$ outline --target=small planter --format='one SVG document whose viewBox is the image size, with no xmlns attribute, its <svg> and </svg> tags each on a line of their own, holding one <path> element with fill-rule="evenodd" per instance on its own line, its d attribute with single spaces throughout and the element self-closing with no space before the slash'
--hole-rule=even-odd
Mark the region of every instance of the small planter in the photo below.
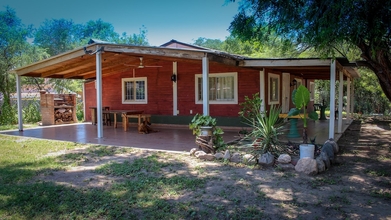
<svg viewBox="0 0 391 220">
<path fill-rule="evenodd" d="M 305 158 L 303 157 L 308 157 L 314 159 L 314 155 L 315 145 L 311 144 L 300 144 L 300 159 Z"/>
<path fill-rule="evenodd" d="M 200 135 L 203 136 L 212 136 L 213 132 L 213 127 L 211 126 L 201 126 L 200 129 L 201 130 Z"/>
</svg>

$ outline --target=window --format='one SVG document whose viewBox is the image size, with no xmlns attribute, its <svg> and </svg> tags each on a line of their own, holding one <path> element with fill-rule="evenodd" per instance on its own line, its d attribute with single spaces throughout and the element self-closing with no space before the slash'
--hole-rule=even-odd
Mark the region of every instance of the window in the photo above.
<svg viewBox="0 0 391 220">
<path fill-rule="evenodd" d="M 269 96 L 268 102 L 269 100 L 269 104 L 279 104 L 280 102 L 280 76 L 276 74 L 269 74 L 269 94 L 268 98 Z"/>
<path fill-rule="evenodd" d="M 238 104 L 237 93 L 237 75 L 236 71 L 231 73 L 209 74 L 209 104 Z M 197 74 L 195 77 L 196 104 L 202 104 L 203 97 L 202 96 L 203 87 L 202 78 L 202 74 Z"/>
<path fill-rule="evenodd" d="M 142 77 L 138 78 L 123 78 L 122 81 L 122 104 L 146 104 L 147 102 L 147 78 L 145 77 Z"/>
</svg>

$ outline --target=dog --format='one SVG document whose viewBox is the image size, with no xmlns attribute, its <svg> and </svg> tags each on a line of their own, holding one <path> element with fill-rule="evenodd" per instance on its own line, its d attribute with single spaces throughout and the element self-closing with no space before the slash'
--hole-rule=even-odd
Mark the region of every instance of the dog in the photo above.
<svg viewBox="0 0 391 220">
<path fill-rule="evenodd" d="M 140 134 L 148 134 L 152 132 L 158 132 L 158 130 L 154 130 L 151 126 L 151 123 L 145 120 L 139 125 L 138 130 Z"/>
</svg>

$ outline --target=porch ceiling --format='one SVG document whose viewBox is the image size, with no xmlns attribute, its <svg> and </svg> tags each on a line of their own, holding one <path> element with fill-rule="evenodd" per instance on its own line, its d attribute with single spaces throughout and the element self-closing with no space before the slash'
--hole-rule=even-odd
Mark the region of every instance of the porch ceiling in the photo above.
<svg viewBox="0 0 391 220">
<path fill-rule="evenodd" d="M 301 77 L 307 79 L 313 79 L 330 80 L 330 65 L 333 59 L 329 58 L 328 59 L 308 58 L 304 58 L 302 59 L 247 59 L 242 62 L 240 66 L 247 67 L 263 67 L 280 72 L 286 72 L 291 74 L 295 76 Z M 351 63 L 345 58 L 336 58 L 337 68 L 344 73 L 344 78 L 358 78 L 359 75 L 356 69 L 356 63 Z"/>
<path fill-rule="evenodd" d="M 94 79 L 96 76 L 96 56 L 87 54 L 86 51 L 95 51 L 99 48 L 103 47 L 102 58 L 102 73 L 104 77 L 113 74 L 130 70 L 137 67 L 140 63 L 140 57 L 143 57 L 143 65 L 148 66 L 159 66 L 161 61 L 196 63 L 201 65 L 203 56 L 207 56 L 211 65 L 217 63 L 226 65 L 257 69 L 268 68 L 275 71 L 291 73 L 294 76 L 302 77 L 308 79 L 322 79 L 326 80 L 330 78 L 330 64 L 333 59 L 256 59 L 233 55 L 222 52 L 210 50 L 198 50 L 174 48 L 156 47 L 135 46 L 101 43 L 95 43 L 83 48 L 79 48 L 50 58 L 15 70 L 13 71 L 18 75 L 23 76 L 49 78 L 80 79 Z M 343 72 L 345 77 L 355 78 L 359 76 L 355 68 L 355 64 L 350 63 L 344 58 L 337 58 L 337 68 Z"/>
<path fill-rule="evenodd" d="M 229 65 L 237 66 L 240 59 L 234 56 L 228 54 L 211 51 L 169 48 L 121 45 L 111 44 L 93 44 L 83 48 L 79 48 L 50 58 L 15 70 L 13 71 L 18 75 L 23 76 L 49 78 L 80 79 L 91 79 L 96 77 L 96 56 L 87 54 L 86 51 L 94 51 L 102 47 L 104 48 L 102 54 L 102 74 L 105 76 L 135 68 L 140 65 L 140 56 L 144 66 L 159 66 L 160 61 L 178 61 L 201 63 L 204 56 L 208 56 L 210 63 L 219 63 Z"/>
</svg>

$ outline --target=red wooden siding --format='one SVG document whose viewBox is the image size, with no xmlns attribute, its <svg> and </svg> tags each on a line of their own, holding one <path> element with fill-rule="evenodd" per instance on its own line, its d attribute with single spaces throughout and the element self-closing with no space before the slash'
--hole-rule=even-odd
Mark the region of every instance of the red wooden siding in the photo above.
<svg viewBox="0 0 391 220">
<path fill-rule="evenodd" d="M 127 109 L 144 110 L 147 114 L 162 115 L 172 115 L 173 111 L 173 93 L 171 77 L 172 73 L 172 62 L 160 62 L 161 68 L 151 68 L 135 69 L 135 77 L 147 77 L 148 99 L 148 104 L 122 104 L 121 82 L 122 78 L 129 78 L 133 77 L 133 72 L 131 68 L 129 71 L 103 77 L 102 81 L 103 97 L 102 101 L 103 106 L 110 106 L 111 109 Z M 202 113 L 203 108 L 202 104 L 195 104 L 195 74 L 202 74 L 202 63 L 200 61 L 190 63 L 178 62 L 178 75 L 177 79 L 178 93 L 178 105 L 179 115 L 194 115 L 197 113 Z M 243 102 L 245 96 L 251 97 L 253 94 L 259 92 L 260 79 L 259 78 L 259 70 L 218 65 L 210 63 L 209 72 L 213 73 L 238 72 L 238 103 Z M 222 116 L 237 117 L 240 110 L 239 104 L 210 104 L 210 115 L 215 116 Z M 86 103 L 86 120 L 91 120 L 89 106 L 96 106 L 96 91 L 94 82 L 85 83 Z M 189 113 L 192 109 L 192 114 Z"/>
</svg>

